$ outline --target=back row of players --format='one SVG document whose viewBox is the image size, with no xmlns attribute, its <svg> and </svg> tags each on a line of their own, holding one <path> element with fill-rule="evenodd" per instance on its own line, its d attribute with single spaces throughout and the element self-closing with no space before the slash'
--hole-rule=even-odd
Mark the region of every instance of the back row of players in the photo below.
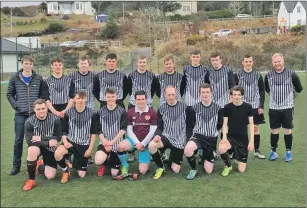
<svg viewBox="0 0 307 208">
<path fill-rule="evenodd" d="M 95 163 L 100 166 L 98 170 L 98 176 L 103 175 L 104 168 L 103 164 L 109 154 L 112 175 L 116 176 L 121 165 L 123 174 L 128 174 L 128 165 L 126 152 L 135 148 L 139 150 L 140 173 L 147 173 L 150 155 L 158 166 L 154 179 L 160 178 L 164 171 L 164 166 L 158 149 L 171 148 L 170 163 L 173 172 L 179 172 L 184 152 L 192 169 L 186 179 L 193 179 L 197 174 L 195 158 L 195 150 L 203 149 L 204 168 L 208 173 L 212 172 L 218 132 L 222 125 L 224 116 L 224 125 L 222 137 L 219 147 L 219 152 L 226 165 L 222 175 L 227 176 L 232 169 L 227 150 L 232 148 L 235 152 L 236 158 L 239 162 L 239 171 L 244 173 L 248 154 L 247 149 L 252 150 L 255 144 L 255 157 L 266 158 L 259 152 L 260 138 L 258 124 L 264 123 L 263 109 L 265 96 L 265 89 L 270 95 L 269 110 L 270 126 L 272 130 L 270 160 L 276 160 L 278 156 L 276 151 L 279 134 L 278 129 L 284 127 L 286 150 L 285 161 L 291 161 L 292 132 L 293 124 L 294 90 L 298 92 L 302 91 L 300 80 L 294 71 L 284 68 L 284 62 L 282 54 L 273 54 L 272 61 L 274 69 L 266 75 L 264 83 L 260 73 L 253 69 L 253 58 L 248 55 L 244 56 L 242 63 L 244 68 L 235 74 L 226 66 L 222 64 L 221 55 L 217 53 L 211 55 L 212 68 L 208 69 L 200 64 L 200 51 L 193 51 L 190 55 L 191 65 L 185 67 L 183 74 L 175 71 L 173 58 L 169 56 L 164 58 L 165 72 L 157 76 L 146 70 L 146 57 L 139 57 L 137 61 L 138 69 L 127 77 L 124 73 L 116 70 L 116 62 L 117 58 L 115 54 L 108 54 L 106 58 L 107 69 L 95 75 L 90 69 L 90 61 L 85 57 L 79 59 L 79 71 L 67 76 L 63 75 L 63 63 L 58 57 L 52 60 L 52 76 L 41 82 L 37 97 L 42 97 L 46 102 L 48 109 L 55 115 L 61 118 L 62 122 L 57 129 L 63 127 L 63 144 L 55 150 L 56 142 L 46 142 L 48 153 L 55 151 L 55 159 L 63 170 L 62 183 L 68 182 L 69 170 L 63 158 L 70 149 L 77 158 L 76 167 L 79 171 L 79 175 L 84 177 L 87 166 L 86 158 L 90 156 L 94 144 L 95 134 L 99 134 L 100 142 L 95 158 Z M 27 141 L 31 141 L 28 154 L 28 168 L 30 180 L 25 183 L 24 190 L 30 190 L 35 184 L 33 177 L 33 167 L 38 155 L 47 151 L 37 148 L 35 154 L 31 150 L 31 144 L 39 142 L 37 136 L 43 141 L 42 136 L 37 130 L 40 111 L 35 110 L 36 114 L 28 119 L 26 123 L 32 123 L 32 134 Z M 22 115 L 21 108 L 15 106 L 18 98 L 13 76 L 8 87 L 8 99 L 18 115 Z M 33 64 L 33 60 L 29 58 L 23 60 L 24 68 L 16 75 L 21 79 L 31 76 L 35 73 L 29 65 Z M 128 128 L 125 120 L 123 100 L 130 94 L 129 110 L 133 115 L 129 117 L 128 112 Z M 97 121 L 90 122 L 94 109 L 94 97 L 101 102 L 101 108 L 98 112 Z M 160 98 L 160 106 L 157 116 L 151 107 L 154 93 Z M 55 169 L 50 173 L 46 167 L 45 172 L 46 177 L 55 175 Z M 247 127 L 250 123 L 250 141 L 248 144 Z M 126 131 L 129 138 L 119 143 Z M 86 108 L 81 107 L 82 100 L 86 100 Z M 45 103 L 41 100 L 37 104 L 42 108 Z M 91 140 L 83 134 L 92 135 Z M 180 101 L 185 94 L 185 102 Z M 48 167 L 56 167 L 57 162 Z M 47 127 L 42 126 L 41 133 Z M 13 170 L 20 167 L 14 165 Z M 185 147 L 186 138 L 189 141 Z M 29 155 L 34 156 L 29 161 Z M 29 102 L 29 116 L 31 111 Z M 112 100 L 117 103 L 112 104 Z M 75 107 L 71 108 L 75 102 Z"/>
</svg>

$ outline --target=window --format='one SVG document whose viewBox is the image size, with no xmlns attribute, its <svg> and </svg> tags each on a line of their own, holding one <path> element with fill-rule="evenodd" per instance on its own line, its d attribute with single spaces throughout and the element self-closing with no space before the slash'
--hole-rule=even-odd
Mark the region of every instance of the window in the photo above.
<svg viewBox="0 0 307 208">
<path fill-rule="evenodd" d="M 190 6 L 184 6 L 182 7 L 184 12 L 189 12 L 190 10 Z"/>
<path fill-rule="evenodd" d="M 302 20 L 300 19 L 298 20 L 297 21 L 297 25 L 301 25 L 302 24 Z"/>
<path fill-rule="evenodd" d="M 75 9 L 78 10 L 82 10 L 82 3 L 75 3 Z"/>
<path fill-rule="evenodd" d="M 301 11 L 301 7 L 299 5 L 297 8 L 297 13 L 300 13 Z"/>
<path fill-rule="evenodd" d="M 56 10 L 54 11 L 58 10 L 58 5 L 57 4 L 53 4 L 53 10 Z"/>
</svg>

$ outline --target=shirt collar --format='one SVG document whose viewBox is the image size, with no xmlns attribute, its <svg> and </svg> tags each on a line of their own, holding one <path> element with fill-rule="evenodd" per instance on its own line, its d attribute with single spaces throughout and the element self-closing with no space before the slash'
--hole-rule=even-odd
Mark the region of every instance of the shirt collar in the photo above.
<svg viewBox="0 0 307 208">
<path fill-rule="evenodd" d="M 146 107 L 144 111 L 141 111 L 136 105 L 135 110 L 135 112 L 143 113 L 144 112 L 148 112 L 149 110 L 149 108 L 147 104 Z"/>
</svg>

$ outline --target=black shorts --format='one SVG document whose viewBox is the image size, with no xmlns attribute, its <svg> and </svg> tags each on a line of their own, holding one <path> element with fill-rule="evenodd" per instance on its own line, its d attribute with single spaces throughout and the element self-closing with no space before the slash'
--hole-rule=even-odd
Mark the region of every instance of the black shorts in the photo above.
<svg viewBox="0 0 307 208">
<path fill-rule="evenodd" d="M 88 167 L 88 157 L 84 157 L 85 152 L 88 150 L 89 146 L 90 145 L 79 145 L 67 139 L 68 142 L 72 144 L 72 147 L 68 149 L 68 152 L 74 155 L 74 161 L 73 159 L 74 167 L 78 170 L 83 171 L 87 171 Z"/>
<path fill-rule="evenodd" d="M 194 141 L 197 146 L 197 148 L 199 149 L 195 150 L 194 154 L 197 154 L 198 150 L 200 149 L 204 150 L 203 151 L 202 159 L 212 163 L 214 163 L 215 160 L 214 153 L 216 151 L 217 137 L 207 137 L 200 135 L 197 134 L 192 137 L 191 137 L 189 141 Z"/>
<path fill-rule="evenodd" d="M 258 109 L 253 109 L 253 116 L 254 124 L 257 125 L 264 124 L 265 122 L 264 114 L 262 113 L 263 114 L 258 114 Z"/>
<path fill-rule="evenodd" d="M 54 152 L 51 151 L 44 147 L 42 147 L 37 144 L 34 143 L 29 146 L 35 146 L 39 148 L 40 150 L 40 154 L 43 158 L 43 161 L 44 165 L 49 166 L 55 169 L 57 169 L 57 164 L 58 164 L 56 160 L 55 161 Z"/>
<path fill-rule="evenodd" d="M 167 138 L 161 135 L 161 143 L 162 141 L 164 148 L 162 149 L 166 149 L 168 148 L 170 149 L 169 164 L 174 163 L 178 165 L 182 165 L 184 150 L 185 149 L 180 149 L 175 147 L 171 144 Z"/>
<path fill-rule="evenodd" d="M 238 135 L 236 136 L 228 136 L 228 140 L 231 146 L 231 148 L 234 152 L 235 159 L 240 162 L 247 163 L 248 155 L 248 135 Z"/>
<path fill-rule="evenodd" d="M 293 115 L 294 111 L 295 110 L 292 108 L 280 110 L 269 109 L 269 114 L 270 128 L 272 129 L 276 129 L 281 127 L 287 129 L 293 129 Z"/>
<path fill-rule="evenodd" d="M 108 166 L 113 169 L 120 169 L 121 165 L 121 162 L 117 154 L 118 153 L 112 152 L 114 151 L 108 152 L 107 152 L 104 146 L 105 145 L 99 144 L 97 150 L 98 151 L 103 151 L 107 156 L 108 154 Z"/>
</svg>

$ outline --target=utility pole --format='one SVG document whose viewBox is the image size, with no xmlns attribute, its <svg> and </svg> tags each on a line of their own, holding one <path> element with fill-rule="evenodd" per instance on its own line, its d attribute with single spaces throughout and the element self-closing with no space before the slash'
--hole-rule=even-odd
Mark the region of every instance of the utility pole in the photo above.
<svg viewBox="0 0 307 208">
<path fill-rule="evenodd" d="M 123 23 L 124 21 L 124 12 L 125 2 L 123 0 L 122 4 L 123 10 L 123 15 L 122 13 L 123 17 Z"/>
<path fill-rule="evenodd" d="M 10 9 L 10 13 L 11 19 L 10 17 L 11 22 L 10 27 L 11 25 L 11 38 L 12 36 L 12 8 Z"/>
</svg>

